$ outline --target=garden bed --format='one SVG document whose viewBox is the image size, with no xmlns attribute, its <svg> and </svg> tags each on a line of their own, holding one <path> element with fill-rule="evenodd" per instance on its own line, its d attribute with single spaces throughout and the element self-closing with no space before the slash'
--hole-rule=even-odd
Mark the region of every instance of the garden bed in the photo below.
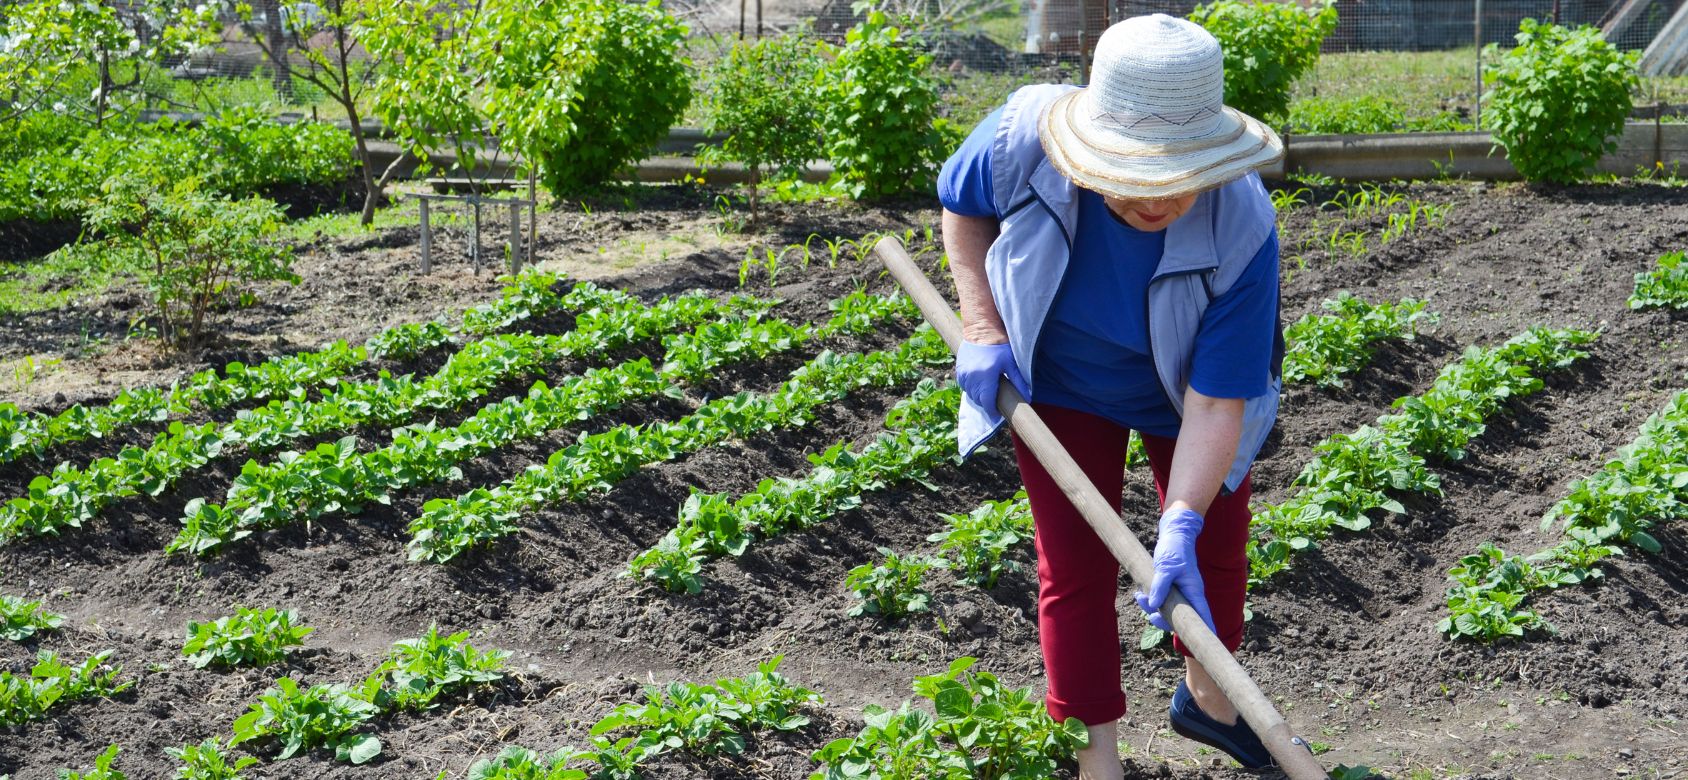
<svg viewBox="0 0 1688 780">
<path fill-rule="evenodd" d="M 767 360 L 723 370 L 679 397 L 641 401 L 463 464 L 463 481 L 399 492 L 390 504 L 252 536 L 208 563 L 163 554 L 191 497 L 221 500 L 245 456 L 218 459 L 158 496 L 121 499 L 85 528 L 0 546 L 0 592 L 39 598 L 68 617 L 64 629 L 25 643 L 0 642 L 0 666 L 25 671 L 38 648 L 79 660 L 108 647 L 136 686 L 112 699 L 68 703 L 44 721 L 0 730 L 0 774 L 42 778 L 58 767 L 86 768 L 109 742 L 125 747 L 117 765 L 136 778 L 171 774 L 163 748 L 221 735 L 277 676 L 352 684 L 377 666 L 393 641 L 439 627 L 474 631 L 477 646 L 511 649 L 511 678 L 432 711 L 382 716 L 372 723 L 387 749 L 376 763 L 354 768 L 321 751 L 254 771 L 258 777 L 403 778 L 459 777 L 509 742 L 544 750 L 588 741 L 587 728 L 646 683 L 742 676 L 778 652 L 787 676 L 827 697 L 806 728 L 753 738 L 740 758 L 668 754 L 646 765 L 648 778 L 806 778 L 814 749 L 859 730 L 861 706 L 910 698 L 910 682 L 968 654 L 1013 685 L 1041 686 L 1029 546 L 1011 556 L 1025 565 L 986 592 L 934 574 L 931 611 L 894 624 L 850 616 L 844 573 L 884 548 L 930 553 L 941 516 L 1013 496 L 1019 484 L 1006 438 L 962 466 L 942 465 L 921 485 L 889 486 L 823 525 L 756 544 L 743 556 L 705 562 L 701 595 L 680 597 L 622 575 L 629 557 L 661 540 L 692 487 L 739 496 L 764 478 L 807 473 L 806 456 L 837 442 L 865 445 L 911 386 L 864 390 L 818 409 L 812 424 L 728 441 L 640 469 L 602 495 L 522 514 L 519 533 L 442 566 L 406 561 L 407 524 L 427 500 L 506 480 L 585 434 L 624 424 L 676 419 L 707 399 L 741 391 L 767 392 L 823 347 L 843 352 L 891 348 L 911 331 L 907 322 L 867 335 L 830 337 Z M 1398 776 L 1671 777 L 1688 772 L 1688 650 L 1688 535 L 1680 522 L 1658 528 L 1663 553 L 1609 559 L 1606 582 L 1539 596 L 1535 604 L 1561 633 L 1491 646 L 1449 643 L 1436 633 L 1449 567 L 1487 540 L 1522 554 L 1554 541 L 1537 523 L 1573 480 L 1591 473 L 1688 379 L 1688 320 L 1625 307 L 1634 276 L 1662 253 L 1688 246 L 1688 195 L 1660 187 L 1596 187 L 1541 191 L 1520 187 L 1414 185 L 1406 196 L 1451 207 L 1441 225 L 1381 241 L 1382 212 L 1346 218 L 1303 204 L 1284 213 L 1285 322 L 1345 289 L 1373 301 L 1423 298 L 1441 320 L 1413 341 L 1389 344 L 1341 390 L 1295 386 L 1254 478 L 1258 501 L 1281 502 L 1317 442 L 1376 420 L 1396 397 L 1421 393 L 1467 345 L 1493 346 L 1533 325 L 1600 330 L 1587 360 L 1546 377 L 1546 390 L 1506 405 L 1457 465 L 1433 464 L 1446 495 L 1408 499 L 1406 517 L 1380 517 L 1368 532 L 1339 532 L 1254 593 L 1243 662 L 1301 735 L 1330 747 L 1325 763 L 1368 764 Z M 773 230 L 754 240 L 713 231 L 712 191 L 657 187 L 624 211 L 609 203 L 542 214 L 538 255 L 545 264 L 649 299 L 693 288 L 738 293 L 746 248 L 800 244 L 811 234 L 851 237 L 934 225 L 934 210 L 824 205 L 780 206 Z M 320 238 L 301 254 L 299 288 L 266 290 L 258 306 L 233 313 L 207 363 L 365 338 L 384 326 L 446 314 L 497 296 L 492 273 L 472 274 L 458 241 L 436 241 L 434 274 L 416 276 L 416 229 L 398 226 L 361 239 Z M 1180 665 L 1164 650 L 1136 653 L 1137 612 L 1122 588 L 1130 761 L 1144 776 L 1248 777 L 1165 730 L 1165 708 Z M 293 608 L 315 631 L 304 652 L 263 671 L 192 670 L 179 655 L 184 623 L 227 614 L 234 604 Z M 766 266 L 752 268 L 743 292 L 782 299 L 772 314 L 793 322 L 826 322 L 828 302 L 856 290 L 892 291 L 879 267 L 847 259 L 830 269 L 819 241 L 806 268 L 787 255 L 771 285 Z M 23 395 L 42 408 L 178 375 L 136 348 L 117 347 L 66 363 Z M 0 353 L 70 350 L 79 317 L 116 329 L 139 304 L 110 299 L 5 325 Z M 151 430 L 59 449 L 0 469 L 0 496 L 15 496 L 61 457 L 77 463 L 151 437 Z M 1137 534 L 1153 533 L 1154 491 L 1140 467 L 1128 476 L 1124 515 Z M 1359 252 L 1340 249 L 1326 235 L 1374 236 Z M 546 369 L 548 384 L 602 358 Z M 355 431 L 369 448 L 389 438 L 374 425 Z M 538 318 L 533 331 L 560 332 L 568 318 Z M 663 354 L 647 342 L 611 358 Z M 382 368 L 433 371 L 434 363 L 399 363 Z M 470 410 L 438 415 L 441 426 L 458 423 Z M 490 397 L 519 392 L 526 381 L 499 387 Z"/>
</svg>

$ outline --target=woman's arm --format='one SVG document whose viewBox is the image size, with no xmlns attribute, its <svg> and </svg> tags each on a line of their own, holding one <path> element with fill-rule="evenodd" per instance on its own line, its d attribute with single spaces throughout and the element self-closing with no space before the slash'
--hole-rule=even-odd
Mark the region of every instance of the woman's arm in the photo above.
<svg viewBox="0 0 1688 780">
<path fill-rule="evenodd" d="M 1165 509 L 1184 507 L 1204 515 L 1223 484 L 1234 460 L 1240 437 L 1245 400 L 1212 398 L 1190 388 L 1185 393 L 1183 416 L 1167 487 Z"/>
<path fill-rule="evenodd" d="M 958 294 L 962 318 L 963 338 L 971 343 L 987 345 L 1007 343 L 1008 339 L 1005 326 L 996 307 L 985 273 L 985 258 L 988 250 L 1000 232 L 999 221 L 990 217 L 968 217 L 943 209 L 942 228 L 945 248 Z"/>
</svg>

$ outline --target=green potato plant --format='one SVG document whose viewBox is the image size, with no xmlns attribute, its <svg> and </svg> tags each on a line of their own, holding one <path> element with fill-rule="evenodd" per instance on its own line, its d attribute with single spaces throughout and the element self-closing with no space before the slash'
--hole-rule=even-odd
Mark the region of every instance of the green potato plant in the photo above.
<svg viewBox="0 0 1688 780">
<path fill-rule="evenodd" d="M 189 621 L 182 653 L 196 669 L 214 665 L 229 668 L 244 666 L 263 667 L 282 662 L 290 648 L 302 647 L 304 638 L 316 629 L 295 624 L 296 616 L 291 610 L 253 609 L 236 606 L 235 615 L 219 618 L 211 622 Z"/>
<path fill-rule="evenodd" d="M 1688 309 L 1688 265 L 1683 252 L 1672 252 L 1659 256 L 1655 269 L 1635 275 L 1634 291 L 1628 300 L 1628 307 L 1637 310 L 1656 308 Z"/>
<path fill-rule="evenodd" d="M 165 753 L 181 762 L 174 780 L 246 780 L 241 771 L 259 763 L 257 758 L 244 756 L 232 760 L 227 756 L 223 742 L 216 738 L 208 738 L 200 743 L 167 748 Z"/>
<path fill-rule="evenodd" d="M 62 625 L 64 616 L 46 611 L 40 601 L 26 601 L 22 598 L 0 595 L 0 638 L 12 641 L 23 641 L 43 632 L 54 630 Z"/>
<path fill-rule="evenodd" d="M 914 555 L 900 555 L 885 547 L 877 549 L 885 561 L 878 564 L 865 564 L 852 568 L 846 576 L 845 585 L 858 602 L 848 611 L 850 616 L 876 615 L 888 619 L 901 619 L 915 613 L 929 611 L 931 595 L 922 588 L 925 573 L 934 568 L 943 568 L 945 562 L 932 556 Z"/>
</svg>

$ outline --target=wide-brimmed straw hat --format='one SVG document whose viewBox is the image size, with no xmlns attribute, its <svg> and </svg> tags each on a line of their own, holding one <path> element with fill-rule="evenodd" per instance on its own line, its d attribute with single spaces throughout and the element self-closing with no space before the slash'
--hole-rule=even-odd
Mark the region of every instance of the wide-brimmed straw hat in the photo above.
<svg viewBox="0 0 1688 780">
<path fill-rule="evenodd" d="M 1234 180 L 1252 170 L 1278 161 L 1283 153 L 1283 142 L 1273 130 L 1256 119 L 1223 104 L 1224 84 L 1222 54 L 1216 38 L 1193 22 L 1160 14 L 1128 18 L 1110 27 L 1097 42 L 1089 87 L 1066 94 L 1050 105 L 1038 125 L 1042 144 L 1053 166 L 1080 187 L 1127 199 L 1166 199 L 1194 193 Z"/>
</svg>

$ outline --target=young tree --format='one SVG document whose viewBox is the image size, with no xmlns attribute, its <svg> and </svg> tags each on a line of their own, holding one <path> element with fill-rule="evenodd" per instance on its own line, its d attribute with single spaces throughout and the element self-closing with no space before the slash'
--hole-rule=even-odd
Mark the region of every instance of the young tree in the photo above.
<svg viewBox="0 0 1688 780">
<path fill-rule="evenodd" d="M 728 135 L 721 147 L 706 149 L 701 159 L 706 163 L 718 160 L 742 162 L 751 170 L 751 222 L 758 218 L 758 189 L 764 170 L 770 168 L 782 175 L 794 175 L 823 153 L 819 109 L 819 75 L 822 65 L 817 43 L 795 33 L 753 41 L 740 41 L 710 69 L 704 100 L 704 122 L 708 131 Z"/>
<path fill-rule="evenodd" d="M 370 225 L 385 189 L 398 169 L 397 160 L 378 176 L 373 168 L 360 104 L 380 68 L 380 57 L 371 55 L 362 38 L 371 31 L 371 21 L 386 3 L 375 0 L 264 0 L 275 13 L 255 14 L 249 4 L 240 8 L 245 30 L 274 70 L 277 81 L 298 79 L 316 86 L 345 111 L 352 132 L 366 195 L 361 215 L 362 224 Z M 280 22 L 282 35 L 275 35 L 274 25 Z"/>
</svg>

